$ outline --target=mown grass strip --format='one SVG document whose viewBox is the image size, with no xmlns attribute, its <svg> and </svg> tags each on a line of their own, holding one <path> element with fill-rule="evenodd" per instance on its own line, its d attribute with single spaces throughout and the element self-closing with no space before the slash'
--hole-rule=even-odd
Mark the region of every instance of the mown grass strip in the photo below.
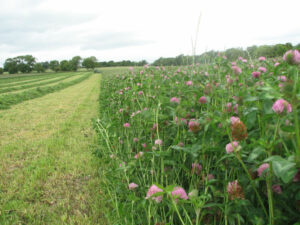
<svg viewBox="0 0 300 225">
<path fill-rule="evenodd" d="M 102 201 L 103 197 L 100 187 L 101 178 L 96 171 L 100 159 L 93 158 L 92 152 L 97 142 L 91 119 L 96 117 L 98 107 L 95 103 L 99 96 L 99 84 L 100 76 L 94 74 L 88 79 L 78 84 L 60 91 L 18 105 L 9 110 L 0 112 L 0 224 L 29 224 L 33 225 L 48 224 L 76 224 L 93 225 L 98 224 L 105 225 L 103 210 L 105 206 Z M 24 125 L 24 121 L 31 121 Z M 1 143 L 3 139 L 7 140 Z"/>
<path fill-rule="evenodd" d="M 28 90 L 27 91 L 36 89 L 37 88 L 39 87 L 34 87 L 32 88 L 24 89 L 20 90 L 12 91 L 8 93 L 0 94 L 0 96 L 7 94 L 15 94 L 24 92 L 24 90 Z M 81 74 L 77 74 L 69 77 L 65 80 L 62 82 L 67 82 L 72 81 L 83 75 Z M 59 83 L 61 82 L 56 82 L 54 83 L 53 83 L 41 86 L 42 87 L 49 87 L 54 86 Z"/>
<path fill-rule="evenodd" d="M 62 82 L 58 84 L 53 86 L 39 87 L 35 89 L 28 90 L 20 93 L 12 94 L 8 94 L 0 96 L 0 110 L 2 109 L 6 109 L 10 108 L 10 106 L 18 104 L 24 101 L 40 97 L 46 95 L 46 94 L 55 92 L 76 84 L 81 82 L 89 77 L 90 77 L 91 73 L 89 73 L 75 80 L 68 82 Z"/>
<path fill-rule="evenodd" d="M 2 84 L 0 84 L 0 87 L 1 89 L 4 88 L 16 86 L 28 84 L 33 82 L 37 82 L 42 81 L 47 79 L 51 79 L 53 77 L 51 76 L 45 76 L 47 77 L 37 78 L 39 79 L 34 78 L 29 80 L 23 81 L 18 81 L 10 82 Z"/>
<path fill-rule="evenodd" d="M 54 78 L 56 78 L 70 74 L 71 73 L 56 73 L 58 74 L 54 74 L 48 75 L 35 77 L 30 79 L 26 79 L 25 81 L 21 80 L 22 81 L 5 82 L 3 82 L 0 78 L 0 87 L 1 89 L 4 88 L 16 86 L 29 84 L 35 82 L 37 82 Z"/>
<path fill-rule="evenodd" d="M 73 75 L 67 75 L 69 76 L 65 76 L 61 78 L 61 77 L 57 79 L 51 79 L 50 82 L 48 78 L 47 81 L 43 82 L 40 82 L 36 83 L 36 82 L 32 84 L 18 86 L 6 88 L 4 89 L 0 89 L 0 94 L 10 92 L 19 90 L 26 89 L 34 87 L 40 87 L 45 85 L 54 83 L 65 80 L 66 79 L 72 76 Z"/>
<path fill-rule="evenodd" d="M 49 72 L 47 73 L 31 74 L 24 74 L 12 75 L 8 75 L 4 77 L 1 77 L 0 75 L 0 83 L 10 83 L 18 81 L 27 80 L 34 78 L 42 77 L 47 76 L 52 74 L 54 75 L 58 73 L 53 72 Z"/>
</svg>

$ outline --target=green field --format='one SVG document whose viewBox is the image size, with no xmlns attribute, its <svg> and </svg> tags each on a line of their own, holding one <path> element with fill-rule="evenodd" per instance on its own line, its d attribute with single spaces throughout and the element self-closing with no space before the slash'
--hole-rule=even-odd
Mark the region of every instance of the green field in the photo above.
<svg viewBox="0 0 300 225">
<path fill-rule="evenodd" d="M 20 74 L 6 74 L 0 75 L 0 83 L 5 82 L 13 82 L 25 80 L 35 79 L 48 76 L 56 75 L 58 74 L 53 72 L 50 72 L 46 73 L 38 73 Z"/>
<path fill-rule="evenodd" d="M 298 225 L 300 169 L 299 98 L 300 94 L 299 77 L 299 66 L 280 60 L 280 66 L 275 66 L 272 61 L 254 61 L 256 70 L 241 60 L 234 67 L 230 61 L 220 56 L 214 64 L 172 67 L 98 68 L 95 73 L 86 71 L 29 76 L 0 79 L 0 224 L 8 225 L 15 224 L 91 224 L 175 224 L 229 224 L 289 224 Z M 295 80 L 292 87 L 290 80 Z"/>
<path fill-rule="evenodd" d="M 84 72 L 71 74 L 70 73 L 45 75 L 47 79 L 40 80 L 42 75 L 18 77 L 0 80 L 0 85 L 5 85 L 7 89 L 11 83 L 12 87 L 22 87 L 22 85 L 41 84 L 40 89 L 47 90 L 40 96 L 35 96 L 36 87 L 18 93 L 19 98 L 24 100 L 19 103 L 11 104 L 9 109 L 0 110 L 0 224 L 105 224 L 102 212 L 103 206 L 100 185 L 100 179 L 98 175 L 98 159 L 92 156 L 96 143 L 96 137 L 92 125 L 92 119 L 96 117 L 98 112 L 98 101 L 101 75 Z M 51 92 L 47 85 L 42 86 L 43 82 L 57 79 L 57 83 L 51 83 Z M 20 86 L 12 86 L 16 84 L 13 80 L 19 82 Z M 23 98 L 27 94 L 31 94 L 29 99 Z M 59 81 L 63 76 L 67 80 Z"/>
<path fill-rule="evenodd" d="M 92 74 L 87 72 L 85 73 L 80 73 L 68 78 L 67 77 L 67 81 L 54 83 L 45 86 L 41 86 L 27 90 L 22 91 L 22 89 L 13 93 L 11 93 L 0 95 L 0 109 L 6 109 L 12 106 L 20 103 L 24 101 L 32 99 L 46 95 L 46 94 L 54 92 L 76 84 L 88 78 Z"/>
</svg>

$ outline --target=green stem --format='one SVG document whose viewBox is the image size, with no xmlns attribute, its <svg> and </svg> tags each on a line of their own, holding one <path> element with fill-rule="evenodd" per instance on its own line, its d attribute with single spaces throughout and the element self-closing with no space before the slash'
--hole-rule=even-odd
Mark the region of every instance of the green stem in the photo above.
<svg viewBox="0 0 300 225">
<path fill-rule="evenodd" d="M 228 200 L 228 192 L 225 196 L 225 212 L 226 212 L 224 217 L 225 223 L 225 225 L 229 224 L 228 223 L 227 212 L 228 212 L 227 208 Z M 227 175 L 227 166 L 225 169 L 225 180 L 227 181 L 228 180 Z M 225 190 L 223 191 L 226 193 Z M 225 185 L 224 188 L 225 189 Z"/>
<path fill-rule="evenodd" d="M 190 218 L 190 217 L 187 212 L 185 208 L 183 206 L 183 209 L 185 213 L 186 217 L 190 223 L 192 225 L 193 225 L 193 223 Z"/>
<path fill-rule="evenodd" d="M 294 107 L 293 111 L 294 111 L 295 128 L 296 137 L 297 145 L 296 156 L 297 162 L 300 162 L 300 140 L 299 127 L 299 123 L 297 109 L 297 104 L 295 104 Z"/>
<path fill-rule="evenodd" d="M 155 116 L 156 128 L 157 138 L 160 139 L 158 128 L 159 124 L 158 123 L 158 115 L 161 104 L 160 102 L 159 102 L 157 110 Z M 161 162 L 161 173 L 160 171 L 161 184 L 163 184 L 163 180 L 164 168 L 164 162 L 162 157 L 160 158 Z M 162 151 L 161 144 L 159 144 L 159 148 L 161 154 Z"/>
<path fill-rule="evenodd" d="M 248 177 L 248 178 L 250 181 L 250 183 L 256 194 L 258 200 L 261 205 L 266 216 L 267 218 L 268 216 L 268 214 L 261 198 L 256 188 L 254 183 L 253 182 L 252 178 L 248 170 L 247 169 L 247 168 L 241 159 L 236 155 L 236 157 L 241 164 Z"/>
<path fill-rule="evenodd" d="M 274 213 L 273 204 L 272 187 L 272 162 L 269 162 L 269 171 L 267 177 L 267 188 L 268 196 L 269 212 L 269 224 L 272 225 L 274 224 Z"/>
<path fill-rule="evenodd" d="M 182 224 L 185 225 L 185 224 L 181 216 L 177 207 L 177 205 L 172 196 L 171 195 L 173 205 L 174 205 L 175 210 Z"/>
<path fill-rule="evenodd" d="M 147 220 L 148 218 L 148 225 L 152 224 L 151 223 L 151 209 L 150 211 L 151 205 L 151 200 L 150 203 L 148 207 Z"/>
<path fill-rule="evenodd" d="M 273 140 L 273 145 L 275 141 L 277 136 L 278 129 L 280 122 L 280 117 L 278 117 L 277 120 L 276 127 L 275 128 Z"/>
<path fill-rule="evenodd" d="M 134 202 L 132 200 L 132 206 L 131 204 L 132 208 L 131 206 L 132 213 L 131 218 L 132 216 L 132 220 L 131 224 L 133 225 L 135 223 L 133 222 L 134 220 L 133 216 L 134 212 L 133 208 Z"/>
<path fill-rule="evenodd" d="M 247 175 L 251 185 L 255 192 L 258 200 L 261 205 L 262 208 L 267 218 L 268 216 L 268 215 L 267 211 L 259 194 L 257 190 L 250 174 L 246 166 L 236 151 L 235 154 L 235 155 L 238 160 L 242 166 L 244 170 Z M 232 138 L 229 132 L 228 128 L 228 126 L 226 130 L 232 144 Z"/>
<path fill-rule="evenodd" d="M 293 95 L 293 99 L 292 106 L 293 104 L 293 109 L 295 124 L 296 141 L 297 143 L 296 158 L 296 162 L 300 163 L 300 140 L 299 127 L 298 114 L 297 109 L 298 105 L 297 92 L 297 85 L 299 81 L 299 76 L 297 68 L 294 68 L 295 71 L 294 76 L 294 80 Z"/>
<path fill-rule="evenodd" d="M 113 198 L 114 199 L 110 190 L 106 181 L 105 180 L 104 178 L 104 183 L 106 187 L 106 191 L 107 190 L 110 197 L 111 200 L 112 198 L 112 200 L 115 204 L 115 209 L 117 213 L 118 218 L 120 218 L 120 216 L 118 207 L 117 198 L 114 202 Z"/>
<path fill-rule="evenodd" d="M 196 209 L 196 225 L 200 224 L 199 223 L 199 219 L 200 211 L 197 211 Z"/>
</svg>

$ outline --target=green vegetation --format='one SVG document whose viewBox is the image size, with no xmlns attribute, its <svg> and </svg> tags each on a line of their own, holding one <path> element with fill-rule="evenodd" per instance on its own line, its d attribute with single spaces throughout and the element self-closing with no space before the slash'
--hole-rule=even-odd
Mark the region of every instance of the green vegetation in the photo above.
<svg viewBox="0 0 300 225">
<path fill-rule="evenodd" d="M 53 79 L 57 78 L 61 76 L 65 76 L 69 74 L 67 73 L 60 73 L 54 74 L 52 73 L 48 75 L 45 74 L 41 76 L 35 75 L 37 76 L 34 76 L 30 79 L 23 79 L 21 78 L 26 78 L 26 76 L 21 76 L 19 80 L 11 79 L 0 79 L 0 89 L 10 87 L 18 86 L 23 85 L 30 84 L 43 81 L 46 80 Z"/>
<path fill-rule="evenodd" d="M 57 84 L 53 86 L 37 87 L 39 88 L 28 90 L 20 93 L 12 94 L 14 93 L 10 94 L 1 95 L 0 98 L 0 109 L 6 109 L 13 105 L 18 104 L 24 101 L 32 99 L 46 95 L 46 94 L 54 92 L 76 84 L 81 82 L 86 79 L 92 74 L 90 73 L 85 73 L 85 74 L 79 77 L 78 79 L 67 82 L 62 82 Z"/>
<path fill-rule="evenodd" d="M 46 69 L 43 67 L 42 63 L 36 63 L 34 66 L 34 70 L 38 72 L 38 73 L 45 72 Z"/>
<path fill-rule="evenodd" d="M 59 62 L 58 60 L 52 60 L 49 62 L 44 62 L 36 63 L 36 59 L 30 55 L 26 55 L 24 56 L 18 56 L 14 58 L 8 58 L 4 64 L 4 71 L 5 71 L 11 74 L 15 74 L 19 72 L 25 73 L 29 73 L 34 70 L 38 72 L 45 72 L 48 68 L 55 72 L 62 71 L 76 71 L 80 68 L 93 69 L 97 67 L 116 67 L 143 66 L 149 64 L 145 59 L 138 62 L 127 60 L 116 62 L 112 61 L 103 61 L 99 62 L 95 56 L 88 57 L 83 59 L 79 56 L 75 56 L 70 60 L 63 60 Z M 191 56 L 179 55 L 176 57 L 165 58 L 161 57 L 153 62 L 152 65 L 157 66 L 171 66 L 190 65 L 196 63 L 212 63 L 215 57 L 219 54 L 221 54 L 229 60 L 234 60 L 238 57 L 242 57 L 249 60 L 263 56 L 271 58 L 283 56 L 282 55 L 287 51 L 291 49 L 296 49 L 300 50 L 300 44 L 293 46 L 290 42 L 285 44 L 254 46 L 250 46 L 245 49 L 241 48 L 232 48 L 225 51 L 209 51 L 199 55 Z M 0 75 L 1 73 L 1 67 L 0 69 Z"/>
<path fill-rule="evenodd" d="M 97 58 L 93 56 L 87 58 L 85 58 L 82 63 L 82 66 L 86 68 L 87 69 L 94 69 L 97 65 Z"/>
<path fill-rule="evenodd" d="M 130 67 L 106 67 L 104 68 L 97 68 L 97 70 L 100 74 L 101 72 L 102 77 L 110 77 L 111 75 L 122 74 L 129 70 Z M 135 67 L 135 69 L 140 69 L 143 67 Z"/>
<path fill-rule="evenodd" d="M 49 76 L 56 76 L 62 74 L 66 74 L 64 73 L 57 73 L 51 72 L 48 72 L 44 73 L 36 73 L 22 74 L 4 75 L 0 77 L 0 84 L 5 84 L 24 81 L 28 81 L 32 79 L 45 78 Z"/>
<path fill-rule="evenodd" d="M 181 224 L 223 224 L 227 225 L 244 224 L 276 225 L 283 224 L 294 224 L 298 222 L 300 206 L 300 154 L 299 107 L 300 87 L 299 78 L 300 52 L 290 51 L 281 57 L 286 51 L 300 47 L 288 43 L 269 46 L 251 46 L 246 49 L 234 48 L 221 52 L 212 51 L 196 56 L 180 55 L 174 58 L 159 58 L 150 67 L 146 61 L 99 62 L 95 56 L 84 58 L 76 56 L 70 60 L 39 62 L 31 55 L 19 56 L 5 60 L 4 71 L 14 75 L 0 76 L 0 224 L 107 224 Z M 55 71 L 73 71 L 69 73 L 43 73 L 48 69 Z M 101 94 L 99 89 L 101 77 Z M 86 71 L 93 69 L 94 73 Z"/>
<path fill-rule="evenodd" d="M 231 61 L 222 54 L 214 58 L 213 63 L 175 67 L 147 67 L 140 69 L 132 68 L 126 73 L 117 73 L 113 75 L 103 75 L 101 82 L 101 92 L 99 100 L 99 119 L 94 123 L 99 135 L 99 146 L 95 154 L 101 159 L 99 169 L 102 179 L 102 188 L 107 197 L 106 201 L 108 205 L 105 214 L 110 224 L 166 224 L 183 225 L 218 224 L 230 225 L 241 224 L 250 225 L 255 224 L 264 225 L 299 224 L 300 198 L 300 133 L 299 129 L 300 107 L 300 54 L 297 50 L 289 52 L 277 59 L 260 56 L 251 60 L 239 57 Z"/>
<path fill-rule="evenodd" d="M 32 55 L 26 55 L 24 56 L 19 56 L 14 58 L 10 58 L 5 61 L 4 66 L 4 70 L 9 72 L 11 74 L 17 73 L 18 71 L 22 73 L 28 73 L 32 71 L 34 67 L 36 60 Z"/>
<path fill-rule="evenodd" d="M 51 60 L 53 61 L 50 61 L 49 68 L 55 72 L 58 72 L 60 69 L 59 61 L 55 60 Z"/>
<path fill-rule="evenodd" d="M 35 82 L 31 84 L 26 85 L 22 85 L 16 86 L 0 89 L 0 94 L 9 92 L 14 91 L 21 90 L 34 87 L 39 87 L 54 83 L 56 83 L 60 81 L 62 81 L 69 78 L 70 77 L 74 75 L 66 75 L 68 76 L 61 77 L 57 79 L 53 79 L 49 80 L 47 78 L 47 81 L 43 82 Z"/>
<path fill-rule="evenodd" d="M 293 46 L 290 42 L 285 44 L 268 45 L 256 46 L 250 46 L 245 49 L 239 48 L 234 48 L 228 49 L 224 51 L 211 51 L 205 52 L 201 55 L 191 56 L 180 55 L 176 57 L 164 58 L 162 57 L 154 61 L 152 65 L 157 66 L 171 66 L 190 65 L 194 63 L 199 63 L 203 64 L 208 63 L 213 63 L 214 59 L 220 54 L 221 54 L 229 60 L 231 61 L 235 60 L 239 57 L 241 57 L 249 60 L 257 58 L 261 56 L 270 57 L 268 58 L 281 57 L 287 51 L 294 48 L 300 50 L 300 44 Z"/>
<path fill-rule="evenodd" d="M 0 219 L 0 225 L 19 224 L 29 224 L 33 225 L 48 224 L 64 224 L 105 225 L 106 223 L 103 217 L 103 205 L 102 201 L 103 195 L 100 188 L 100 178 L 97 174 L 97 165 L 100 161 L 91 155 L 96 141 L 91 119 L 97 115 L 98 106 L 96 102 L 99 96 L 99 89 L 100 75 L 92 75 L 88 78 L 77 84 L 51 94 L 19 104 L 11 109 L 0 111 Z"/>
<path fill-rule="evenodd" d="M 107 61 L 99 62 L 97 66 L 98 67 L 121 67 L 138 66 L 143 66 L 148 64 L 149 63 L 145 60 L 142 60 L 138 62 L 127 60 L 126 60 L 115 62 L 111 60 L 112 61 Z"/>
</svg>

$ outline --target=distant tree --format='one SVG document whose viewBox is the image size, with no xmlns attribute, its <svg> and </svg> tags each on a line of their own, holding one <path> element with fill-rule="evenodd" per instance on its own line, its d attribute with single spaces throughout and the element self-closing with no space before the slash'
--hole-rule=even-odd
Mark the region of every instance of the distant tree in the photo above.
<svg viewBox="0 0 300 225">
<path fill-rule="evenodd" d="M 71 63 L 70 62 L 66 60 L 62 60 L 60 63 L 60 70 L 63 71 L 71 71 Z"/>
<path fill-rule="evenodd" d="M 56 72 L 58 72 L 60 70 L 60 66 L 59 61 L 55 60 L 51 60 L 53 61 L 50 61 L 49 68 L 50 66 L 50 69 Z"/>
<path fill-rule="evenodd" d="M 18 56 L 14 58 L 13 59 L 17 62 L 18 66 L 18 71 L 22 72 L 23 73 L 28 73 L 32 71 L 34 67 L 34 65 L 36 61 L 35 57 L 34 57 L 31 55 L 25 55 L 23 56 Z"/>
<path fill-rule="evenodd" d="M 257 58 L 258 57 L 262 56 L 269 57 L 274 57 L 274 54 L 272 50 L 272 46 L 268 45 L 261 45 L 263 46 L 259 46 L 256 51 Z"/>
<path fill-rule="evenodd" d="M 4 71 L 3 68 L 0 68 L 0 74 L 3 74 Z"/>
<path fill-rule="evenodd" d="M 105 60 L 104 62 L 100 62 L 96 65 L 99 67 L 107 67 L 107 62 Z"/>
<path fill-rule="evenodd" d="M 19 72 L 20 71 L 22 73 L 28 73 L 32 71 L 31 67 L 27 64 L 22 62 L 17 64 L 19 65 L 17 67 Z"/>
<path fill-rule="evenodd" d="M 201 55 L 200 56 L 200 60 L 198 60 L 202 63 L 209 63 L 213 62 L 216 56 L 217 56 L 217 52 L 215 51 L 209 51 L 207 52 L 206 52 Z M 244 54 L 242 50 L 241 49 L 231 48 L 233 49 L 229 49 L 228 53 L 226 50 L 225 54 L 229 55 L 227 57 L 231 58 L 232 60 L 236 60 L 239 56 L 243 56 Z M 197 56 L 196 58 L 196 62 L 198 62 L 197 60 Z"/>
<path fill-rule="evenodd" d="M 247 57 L 247 55 L 245 51 L 241 48 L 229 48 L 231 49 L 227 49 L 225 52 L 226 57 L 230 60 L 236 60 L 239 59 L 237 58 L 241 56 L 242 57 Z"/>
<path fill-rule="evenodd" d="M 41 62 L 42 65 L 45 70 L 49 69 L 50 67 L 50 63 L 47 61 L 43 62 Z"/>
<path fill-rule="evenodd" d="M 117 62 L 118 66 L 131 66 L 132 64 L 132 62 L 128 60 L 122 60 L 124 61 Z"/>
<path fill-rule="evenodd" d="M 256 52 L 258 47 L 256 45 L 252 45 L 254 46 L 247 47 L 247 50 L 251 57 L 253 58 L 257 58 L 258 56 L 257 57 Z"/>
<path fill-rule="evenodd" d="M 145 60 L 144 60 L 137 62 L 132 61 L 128 60 L 124 60 L 116 62 L 115 62 L 111 60 L 112 61 L 105 62 L 107 61 L 102 62 L 98 62 L 97 65 L 99 67 L 108 67 L 125 66 L 143 66 L 149 63 Z"/>
<path fill-rule="evenodd" d="M 28 66 L 30 67 L 30 71 L 32 71 L 34 67 L 34 65 L 36 62 L 36 58 L 31 55 L 25 55 L 24 58 L 25 61 Z"/>
<path fill-rule="evenodd" d="M 111 61 L 107 61 L 109 62 L 107 63 L 109 67 L 111 67 L 115 66 L 115 62 L 113 60 L 109 60 Z"/>
<path fill-rule="evenodd" d="M 164 58 L 160 57 L 159 59 L 155 60 L 152 64 L 155 66 L 161 66 L 162 64 L 162 59 Z"/>
<path fill-rule="evenodd" d="M 183 54 L 176 56 L 175 59 L 175 65 L 179 66 L 180 65 L 184 65 L 184 63 L 185 59 L 184 61 L 185 58 Z"/>
<path fill-rule="evenodd" d="M 275 58 L 277 56 L 282 56 L 288 49 L 286 45 L 281 44 L 277 44 L 272 47 L 272 52 Z"/>
<path fill-rule="evenodd" d="M 288 50 L 289 50 L 293 49 L 293 45 L 292 44 L 288 42 L 288 43 L 285 44 L 285 45 L 287 49 Z"/>
<path fill-rule="evenodd" d="M 34 67 L 34 70 L 40 73 L 41 72 L 45 72 L 45 68 L 43 67 L 42 63 L 36 63 Z"/>
<path fill-rule="evenodd" d="M 85 58 L 82 63 L 82 66 L 88 69 L 94 69 L 97 65 L 97 58 L 93 56 L 90 57 L 86 58 Z"/>
<path fill-rule="evenodd" d="M 70 66 L 72 71 L 77 71 L 77 70 L 80 66 L 82 58 L 80 56 L 76 56 L 72 58 L 69 63 L 70 63 Z"/>
<path fill-rule="evenodd" d="M 6 60 L 4 67 L 5 71 L 7 71 L 11 74 L 20 72 L 24 73 L 28 73 L 32 71 L 35 63 L 35 58 L 31 55 L 27 55 L 23 56 L 18 56 L 14 58 L 10 58 Z"/>
<path fill-rule="evenodd" d="M 18 73 L 18 65 L 16 61 L 17 60 L 11 59 L 13 58 L 10 58 L 6 59 L 6 60 L 4 64 L 4 69 L 6 72 L 7 70 L 9 74 L 13 74 Z"/>
<path fill-rule="evenodd" d="M 139 61 L 138 63 L 135 63 L 139 66 L 143 66 L 148 64 L 149 63 L 145 60 L 143 60 Z"/>
</svg>

